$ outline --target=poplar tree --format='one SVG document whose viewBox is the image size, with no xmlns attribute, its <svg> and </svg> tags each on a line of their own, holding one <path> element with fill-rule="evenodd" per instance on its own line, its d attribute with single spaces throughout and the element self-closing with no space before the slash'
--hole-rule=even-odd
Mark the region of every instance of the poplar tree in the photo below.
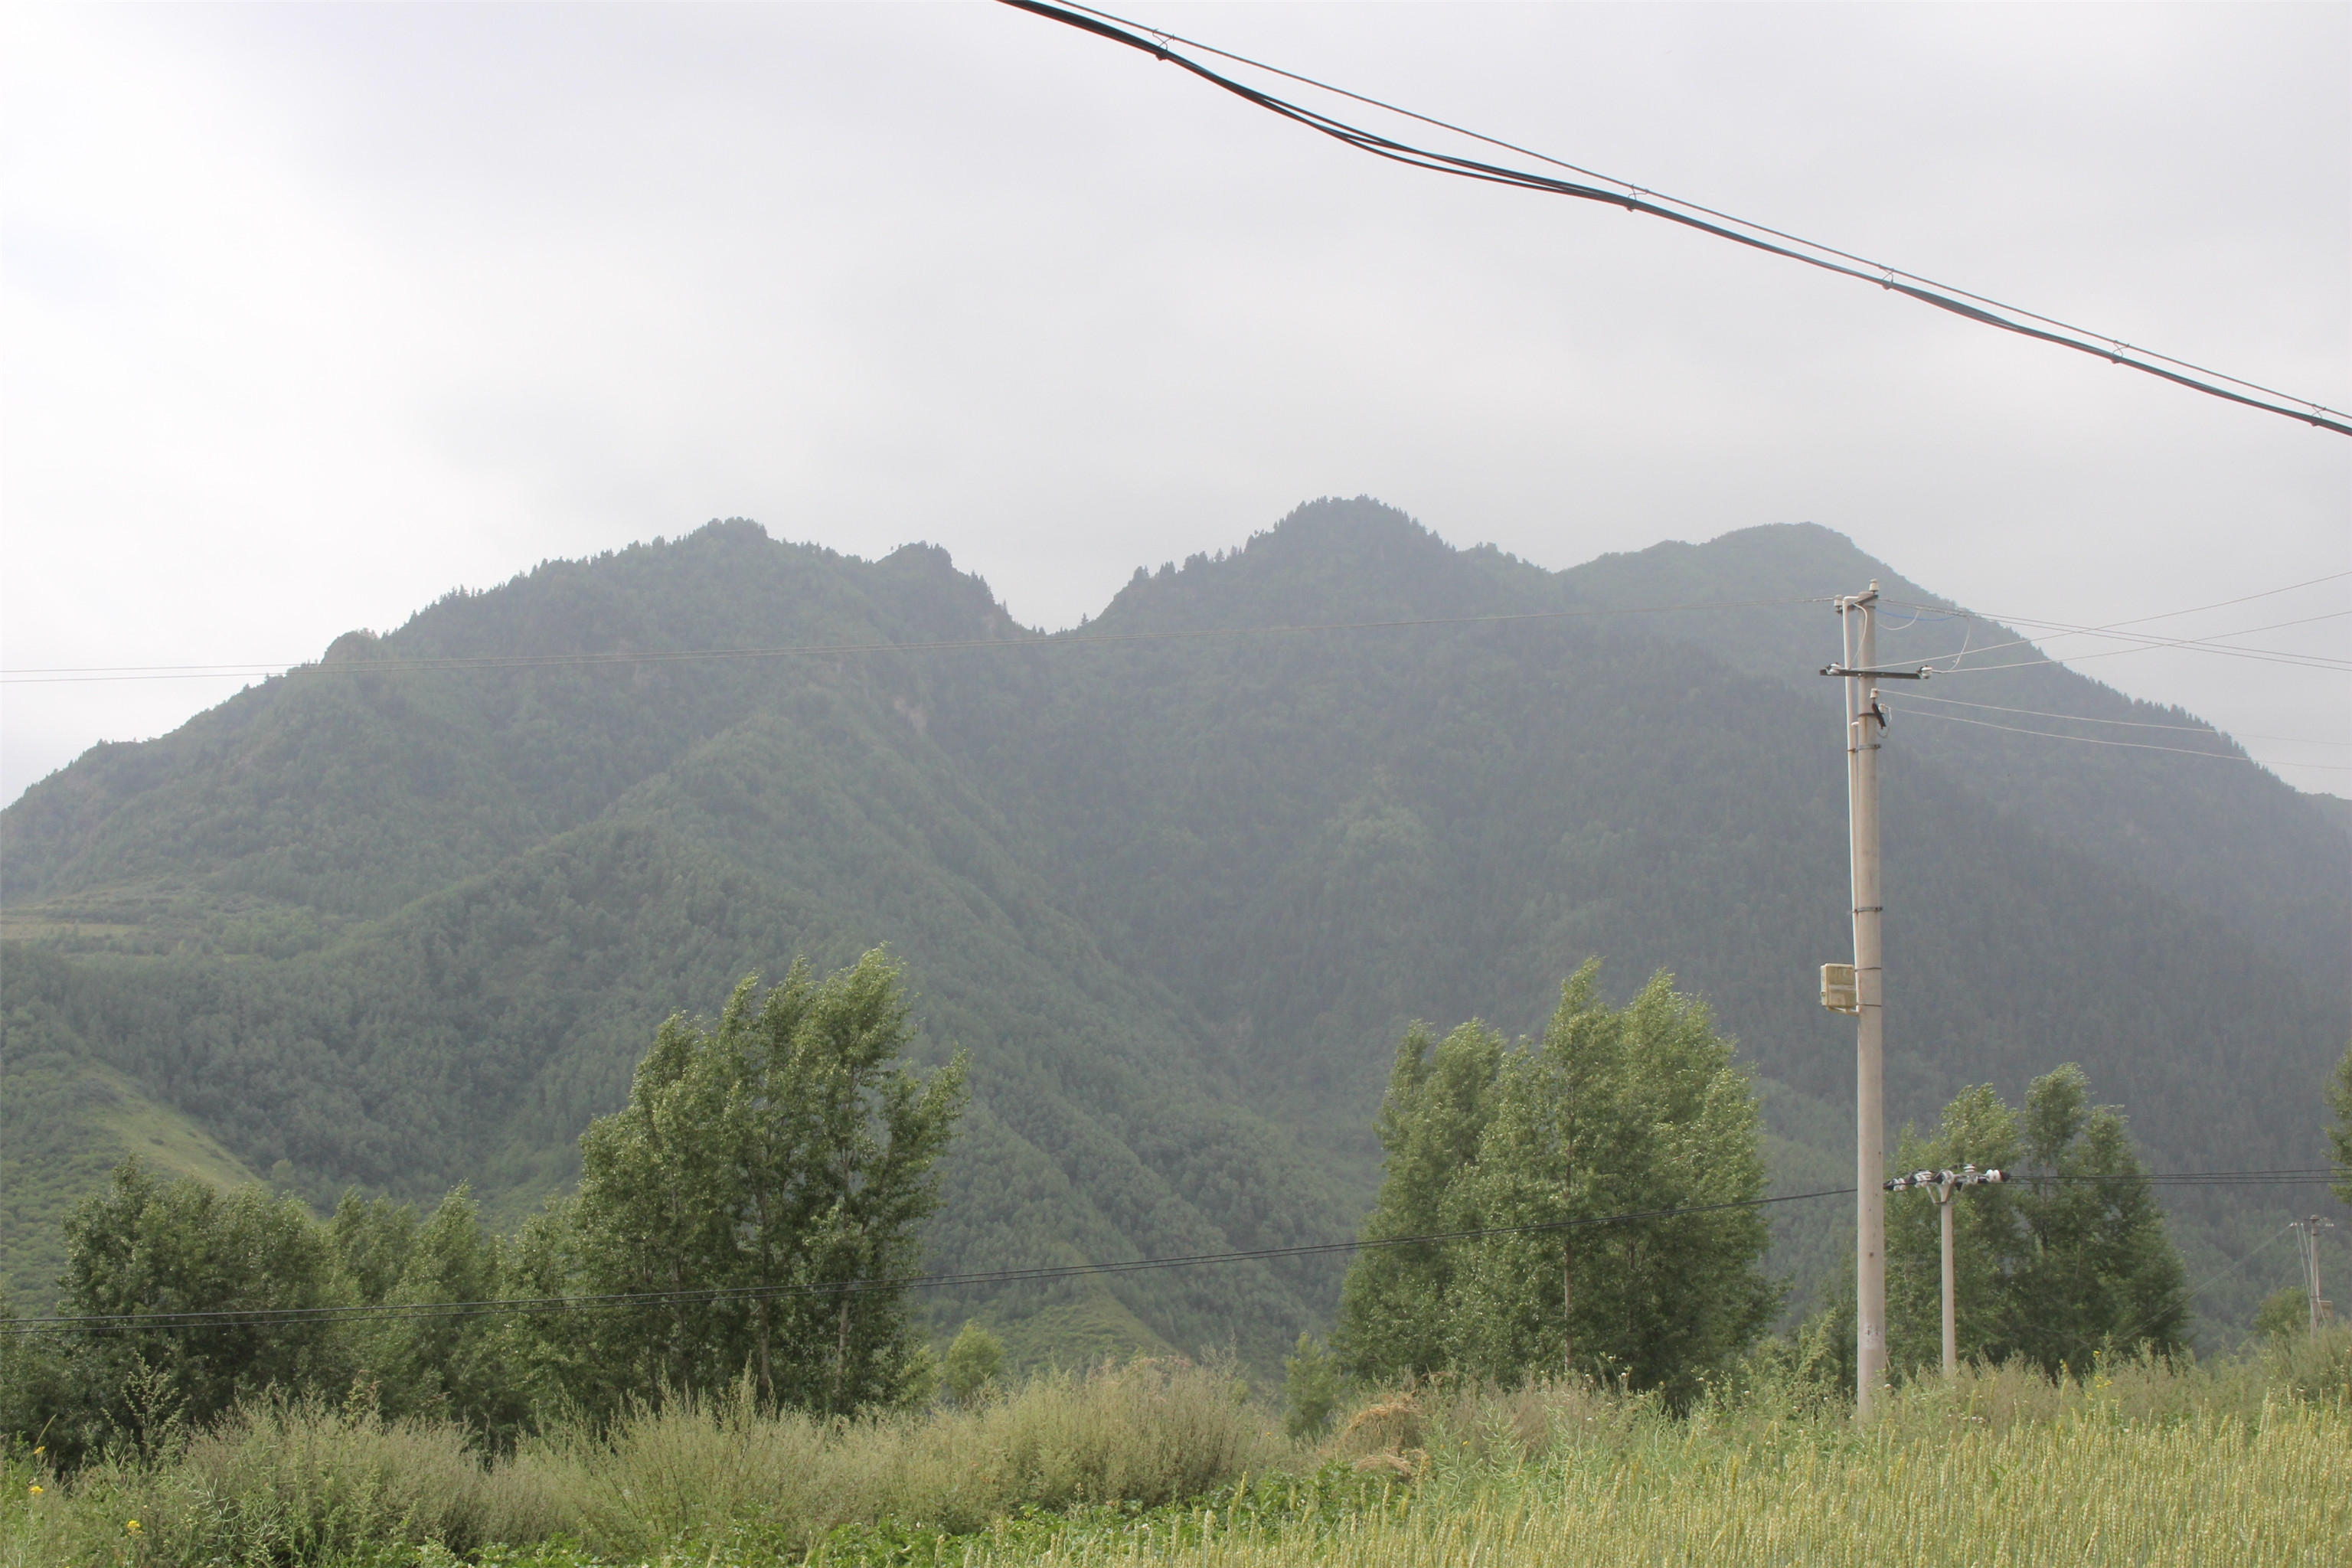
<svg viewBox="0 0 2352 1568">
<path fill-rule="evenodd" d="M 1623 1009 L 1609 1010 L 1597 997 L 1597 964 L 1588 963 L 1570 981 L 1539 1043 L 1513 1045 L 1475 1020 L 1433 1046 L 1418 1027 L 1401 1044 L 1379 1130 L 1387 1155 L 1382 1186 L 1364 1239 L 1471 1231 L 1511 1232 L 1370 1248 L 1360 1254 L 1344 1283 L 1338 1341 L 1351 1371 L 1385 1380 L 1445 1369 L 1506 1384 L 1565 1373 L 1660 1390 L 1678 1404 L 1753 1342 L 1777 1309 L 1780 1294 L 1759 1269 L 1769 1235 L 1759 1213 L 1749 1205 L 1765 1192 L 1759 1121 L 1753 1086 L 1699 1000 L 1677 993 L 1663 971 Z"/>
<path fill-rule="evenodd" d="M 1995 1363 L 2021 1357 L 2050 1373 L 2083 1373 L 2102 1352 L 2173 1352 L 2186 1347 L 2190 1321 L 2182 1266 L 2119 1110 L 2092 1103 L 2087 1078 L 2071 1063 L 2032 1081 L 2021 1111 L 2006 1106 L 1988 1085 L 1966 1089 L 1947 1106 L 1936 1137 L 1922 1140 L 1906 1128 L 1896 1160 L 1899 1169 L 1957 1169 L 1966 1163 L 2005 1171 L 2005 1184 L 1970 1188 L 1955 1199 L 1955 1297 L 1961 1358 Z M 1890 1198 L 1888 1232 L 1890 1352 L 1895 1367 L 1914 1370 L 1940 1362 L 1940 1238 L 1934 1199 L 1927 1190 L 1910 1190 Z"/>
<path fill-rule="evenodd" d="M 664 1024 L 635 1075 L 626 1108 L 593 1122 L 582 1141 L 583 1180 L 561 1220 L 574 1288 L 582 1296 L 641 1295 L 647 1300 L 581 1311 L 568 1367 L 576 1390 L 598 1405 L 636 1394 L 719 1388 L 748 1373 L 762 1402 L 839 1413 L 900 1402 L 921 1360 L 898 1283 L 918 1266 L 922 1222 L 938 1205 L 936 1166 L 965 1100 L 963 1058 L 920 1077 L 897 1060 L 913 1035 L 899 968 L 880 948 L 819 983 L 802 962 L 762 998 L 755 976 L 738 986 L 715 1028 L 676 1016 Z"/>
</svg>

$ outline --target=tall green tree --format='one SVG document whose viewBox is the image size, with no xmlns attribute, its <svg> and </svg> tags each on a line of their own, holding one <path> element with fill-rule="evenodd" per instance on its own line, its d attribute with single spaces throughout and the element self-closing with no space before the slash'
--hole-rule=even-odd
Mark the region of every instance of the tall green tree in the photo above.
<svg viewBox="0 0 2352 1568">
<path fill-rule="evenodd" d="M 349 1331 L 360 1374 L 386 1415 L 427 1415 L 460 1421 L 492 1437 L 508 1437 L 519 1427 L 541 1387 L 525 1359 L 512 1356 L 517 1326 L 507 1312 L 397 1311 L 355 1321 Z M 394 1309 L 428 1304 L 488 1302 L 509 1293 L 505 1247 L 484 1225 L 468 1189 L 460 1185 L 420 1225 L 408 1206 L 346 1198 L 328 1227 L 344 1276 L 366 1303 Z M 366 1216 L 347 1227 L 346 1217 Z"/>
<path fill-rule="evenodd" d="M 116 1167 L 106 1190 L 81 1201 L 65 1223 L 67 1267 L 61 1280 L 60 1315 L 121 1317 L 127 1327 L 62 1338 L 66 1408 L 58 1411 L 60 1450 L 121 1435 L 143 1444 L 154 1422 L 166 1416 L 201 1423 L 244 1396 L 273 1386 L 289 1391 L 348 1384 L 352 1369 L 338 1326 L 317 1319 L 257 1322 L 234 1316 L 148 1327 L 139 1320 L 167 1314 L 271 1311 L 349 1305 L 352 1295 L 336 1271 L 327 1237 L 299 1199 L 250 1186 L 226 1193 L 190 1177 L 162 1181 L 133 1157 Z"/>
<path fill-rule="evenodd" d="M 1597 997 L 1597 964 L 1588 963 L 1570 981 L 1539 1043 L 1513 1046 L 1475 1021 L 1434 1045 L 1418 1029 L 1401 1045 L 1379 1128 L 1387 1155 L 1382 1189 L 1364 1238 L 1548 1226 L 1549 1229 L 1368 1248 L 1344 1282 L 1338 1343 L 1358 1373 L 1384 1378 L 1449 1369 L 1506 1383 L 1564 1372 L 1618 1379 L 1684 1400 L 1759 1335 L 1780 1299 L 1759 1268 L 1768 1230 L 1753 1206 L 1667 1215 L 1654 1212 L 1745 1203 L 1764 1194 L 1759 1113 L 1753 1087 L 1700 1001 L 1676 993 L 1663 971 L 1623 1009 L 1610 1010 Z"/>
<path fill-rule="evenodd" d="M 2002 1185 L 1972 1188 L 1955 1198 L 1955 1291 L 1960 1354 L 1989 1362 L 2023 1358 L 2049 1372 L 2082 1372 L 2105 1350 L 2173 1352 L 2186 1346 L 2189 1323 L 2182 1266 L 2119 1111 L 2092 1103 L 2087 1078 L 2069 1063 L 2031 1083 L 2021 1112 L 2006 1106 L 1989 1086 L 1969 1089 L 1948 1104 L 1936 1137 L 1922 1140 L 1906 1128 L 1897 1156 L 1898 1168 L 2001 1168 L 2010 1179 Z M 1890 1199 L 1888 1233 L 1890 1352 L 1897 1370 L 1937 1365 L 1940 1352 L 1939 1223 L 1931 1194 L 1913 1189 Z"/>
<path fill-rule="evenodd" d="M 737 986 L 715 1028 L 673 1016 L 636 1071 L 626 1108 L 593 1123 L 582 1140 L 583 1181 L 567 1213 L 574 1288 L 585 1295 L 647 1295 L 651 1300 L 578 1313 L 583 1343 L 571 1363 L 581 1393 L 602 1404 L 635 1394 L 719 1387 L 748 1372 L 767 1401 L 839 1413 L 900 1401 L 920 1359 L 897 1280 L 914 1272 L 922 1226 L 938 1203 L 936 1168 L 965 1100 L 963 1058 L 920 1076 L 898 1061 L 912 1033 L 900 968 L 879 948 L 819 983 L 802 962 L 762 998 L 755 976 Z"/>
<path fill-rule="evenodd" d="M 1982 1184 L 1956 1193 L 1954 1211 L 1958 1353 L 1962 1361 L 2003 1361 L 2015 1352 L 2006 1307 L 2009 1272 L 2027 1250 L 2017 1199 L 2021 1189 L 2005 1184 Z M 1887 1314 L 1890 1367 L 1906 1373 L 1941 1365 L 1940 1218 L 1930 1193 L 1907 1190 L 1890 1198 L 1887 1206 Z M 1924 1139 L 1908 1124 L 1902 1130 L 1896 1159 L 1898 1170 L 1959 1169 L 1967 1163 L 2020 1177 L 2021 1148 L 2016 1115 L 1988 1085 L 1965 1089 L 1946 1106 L 1934 1136 Z M 1850 1355 L 1853 1282 L 1849 1264 L 1841 1299 L 1839 1350 Z"/>
</svg>

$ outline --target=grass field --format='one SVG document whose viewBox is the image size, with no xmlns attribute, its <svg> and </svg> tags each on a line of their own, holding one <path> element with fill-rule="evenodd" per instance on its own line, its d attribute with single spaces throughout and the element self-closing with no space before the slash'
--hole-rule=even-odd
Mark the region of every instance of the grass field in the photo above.
<svg viewBox="0 0 2352 1568">
<path fill-rule="evenodd" d="M 1497 1392 L 1436 1384 L 1366 1399 L 1319 1445 L 1292 1445 L 1217 1368 L 1157 1361 L 1031 1383 L 972 1409 L 832 1425 L 721 1402 L 677 1402 L 599 1436 L 562 1427 L 487 1462 L 452 1428 L 313 1405 L 258 1406 L 214 1432 L 181 1435 L 152 1461 L 123 1456 L 64 1479 L 24 1450 L 7 1456 L 0 1568 L 188 1564 L 555 1568 L 625 1565 L 1177 1563 L 1260 1568 L 1326 1563 L 1467 1568 L 1503 1564 L 2352 1564 L 2352 1333 L 2329 1340 L 2205 1366 L 2127 1363 L 2063 1385 L 2019 1370 L 1979 1370 L 1905 1388 L 1870 1432 L 1780 1362 L 1680 1417 L 1643 1398 L 1580 1385 Z"/>
</svg>

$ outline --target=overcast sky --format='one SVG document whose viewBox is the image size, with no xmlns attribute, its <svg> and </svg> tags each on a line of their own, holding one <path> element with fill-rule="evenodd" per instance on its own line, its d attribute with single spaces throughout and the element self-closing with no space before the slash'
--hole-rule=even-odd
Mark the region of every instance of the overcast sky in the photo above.
<svg viewBox="0 0 2352 1568">
<path fill-rule="evenodd" d="M 1234 544 L 1317 494 L 1378 495 L 1463 545 L 1488 540 L 1548 567 L 1771 521 L 1814 520 L 1974 608 L 2083 624 L 2168 612 L 2352 570 L 2352 443 L 1624 212 L 1382 165 L 1247 107 L 1145 57 L 981 0 L 961 5 L 8 7 L 0 16 L 1 658 L 9 669 L 311 659 L 343 629 L 393 626 L 441 593 L 732 514 L 863 556 L 929 539 L 984 576 L 1023 622 L 1058 628 L 1097 610 L 1136 567 Z M 1129 14 L 1621 175 L 2335 405 L 2352 402 L 2352 9 L 2343 5 L 1216 5 L 1132 0 Z M 2084 673 L 2212 718 L 2300 787 L 2352 792 L 2352 682 L 2344 674 L 2167 651 L 2100 659 Z M 238 684 L 181 680 L 8 687 L 0 799 L 97 742 L 157 735 Z M 2352 606 L 2352 578 L 2157 626 L 2209 637 Z M 2342 616 L 2245 637 L 2248 645 L 2352 655 Z"/>
</svg>

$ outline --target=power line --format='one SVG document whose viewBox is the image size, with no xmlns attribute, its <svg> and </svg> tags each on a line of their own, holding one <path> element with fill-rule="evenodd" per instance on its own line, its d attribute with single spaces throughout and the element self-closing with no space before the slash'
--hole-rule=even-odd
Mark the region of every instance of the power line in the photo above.
<svg viewBox="0 0 2352 1568">
<path fill-rule="evenodd" d="M 2155 614 L 2106 624 L 2090 630 L 2108 630 L 2122 626 L 2144 624 L 2148 621 L 2174 618 L 2277 595 L 2352 576 L 2352 571 L 2343 571 L 2283 586 L 2177 611 Z M 1887 605 L 1896 607 L 1948 612 L 1960 616 L 2008 621 L 2016 618 L 1962 609 L 1958 606 L 1888 600 Z"/>
<path fill-rule="evenodd" d="M 2058 665 L 2069 666 L 2092 660 L 2165 649 L 2215 654 L 2294 668 L 2337 673 L 2352 670 L 2352 662 L 2321 655 L 2301 655 L 2272 650 L 2254 650 L 2152 641 L 2132 647 L 2091 653 L 2028 658 L 1988 666 L 1954 666 L 1934 668 L 1935 675 L 1975 674 Z"/>
<path fill-rule="evenodd" d="M 1999 617 L 2055 637 L 2095 636 L 2143 646 L 2095 654 L 2065 656 L 2075 659 L 2105 657 L 2161 647 L 2300 661 L 2342 664 L 2349 662 L 2335 656 L 2272 649 L 2251 649 L 2222 643 L 2220 637 L 2235 637 L 2352 616 L 2350 608 L 2264 625 L 2204 638 L 2176 638 L 2151 633 L 2117 631 L 2107 627 L 2090 627 L 2022 618 Z M 1983 653 L 2031 643 L 2028 637 L 1967 651 Z M 1957 667 L 1944 673 L 1968 672 Z"/>
<path fill-rule="evenodd" d="M 1696 203 L 1664 195 L 1512 142 L 1177 34 L 1152 27 L 1072 0 L 1061 0 L 1066 6 L 1120 26 L 1138 27 L 1166 43 L 1177 43 L 1338 96 L 1613 185 L 1710 217 L 1832 256 L 1881 274 L 1886 274 L 2086 337 L 2101 337 L 2050 317 L 1975 293 Z M 2134 345 L 2116 344 L 2157 360 L 2291 402 L 2304 401 L 2282 392 Z"/>
<path fill-rule="evenodd" d="M 2252 1262 L 2273 1246 L 2292 1228 L 2291 1225 L 2280 1228 L 2237 1260 L 2210 1274 L 2195 1285 L 2184 1289 L 2180 1298 L 2184 1303 Z M 2128 1330 L 2112 1337 L 2119 1342 L 2128 1342 L 2132 1335 L 2151 1325 L 2158 1316 L 2162 1316 L 2166 1309 L 2160 1308 L 2157 1311 L 2144 1317 Z"/>
<path fill-rule="evenodd" d="M 2179 610 L 2128 618 L 2095 626 L 2085 626 L 1916 602 L 1887 601 L 1890 606 L 1943 613 L 1937 618 L 1958 617 L 2032 627 L 2054 636 L 2104 635 L 2152 621 L 2177 618 L 2289 593 L 2352 576 L 2352 572 L 2339 572 L 2275 588 Z M 2019 637 L 1978 647 L 1965 647 L 1951 658 L 1955 663 L 1937 673 L 1969 673 L 1982 670 L 2012 668 L 2062 661 L 2055 658 L 2032 659 L 1990 667 L 1962 668 L 1958 661 L 1970 656 L 2032 645 L 2032 637 Z M 2306 622 L 2296 620 L 2220 635 L 2231 637 Z M 2209 642 L 2214 639 L 2163 639 L 2155 634 L 2123 634 L 2154 643 L 2164 641 Z M 2242 657 L 2272 657 L 2268 650 L 2221 649 Z M 2329 656 L 2282 654 L 2275 656 L 2298 662 L 2307 659 L 2326 659 Z M 2074 657 L 2080 658 L 2112 657 L 2116 653 L 2144 651 L 2138 647 Z"/>
<path fill-rule="evenodd" d="M 2352 742 L 2263 734 L 2232 731 L 2226 733 L 2210 724 L 2174 724 L 2085 716 L 2030 710 L 1932 696 L 1923 692 L 1906 692 L 1903 701 L 1927 701 L 1993 711 L 2085 723 L 2208 734 L 2219 739 L 2242 740 L 2248 739 L 2263 740 L 2287 743 L 2344 748 L 2352 747 Z"/>
<path fill-rule="evenodd" d="M 1455 156 L 1392 139 L 1244 84 L 1170 49 L 1170 42 L 1208 47 L 1093 8 L 1048 4 L 1041 0 L 1001 0 L 1003 4 L 1151 55 L 1260 108 L 1360 151 L 1407 166 L 1495 184 L 1621 206 L 1832 273 L 1873 283 L 1976 322 L 2108 360 L 2215 397 L 2299 420 L 2337 434 L 2352 436 L 2352 416 L 2298 396 L 2210 370 L 1914 274 L 1604 175 L 1298 75 L 1217 49 L 1210 53 L 1531 157 L 1616 188 L 1578 183 L 1524 169 Z"/>
<path fill-rule="evenodd" d="M 1655 615 L 1756 607 L 1787 607 L 1827 602 L 1825 596 L 1568 609 L 1463 616 L 1438 616 L 1114 634 L 1039 634 L 1031 637 L 749 647 L 732 648 L 622 650 L 562 654 L 496 655 L 368 659 L 95 667 L 26 667 L 0 671 L 0 685 L 177 679 L 243 679 L 297 675 L 611 666 L 634 664 L 1088 647 L 1352 631 L 1503 624 L 1627 615 Z M 2225 647 L 2205 639 L 2170 639 L 2149 634 L 2116 634 L 2117 639 L 2330 668 L 2346 662 L 2324 656 Z M 2108 635 L 2129 621 L 2092 627 L 1956 610 L 1954 616 L 2040 627 L 2056 635 Z M 1977 673 L 2147 651 L 2138 647 L 2099 653 L 1998 665 L 1938 668 L 1937 674 Z M 2352 615 L 2352 611 L 2338 611 L 2220 635 L 2233 637 Z M 1979 654 L 2031 643 L 2021 638 L 1967 651 Z M 2244 598 L 2267 596 L 2333 579 L 2321 578 Z M 2146 621 L 2198 613 L 2185 609 L 2137 618 Z M 1904 605 L 1899 607 L 1944 610 L 1946 606 Z"/>
<path fill-rule="evenodd" d="M 542 1313 L 824 1295 L 1042 1282 L 1193 1267 L 1319 1257 L 1402 1246 L 1459 1242 L 1725 1212 L 1851 1195 L 1853 1188 L 1835 1188 L 1761 1198 L 1643 1210 L 1512 1226 L 1099 1263 L 1057 1265 L 910 1277 L 768 1286 L 460 1301 L 97 1315 L 0 1321 L 0 1329 L 11 1333 L 54 1332 L 90 1333 L 338 1322 L 375 1319 L 467 1317 L 506 1312 Z M 2234 1172 L 2174 1173 L 2086 1176 L 2019 1176 L 2018 1182 L 2118 1183 L 2155 1185 L 2322 1185 L 2341 1178 L 2332 1166 Z"/>
<path fill-rule="evenodd" d="M 1274 1261 L 1410 1245 L 1480 1239 L 1744 1209 L 1852 1194 L 1853 1188 L 1842 1188 L 1763 1198 L 1637 1211 L 1514 1226 L 1139 1259 L 1118 1263 L 1085 1263 L 940 1275 L 785 1285 L 460 1302 L 400 1303 L 299 1309 L 262 1309 L 25 1320 L 0 1325 L 12 1331 L 82 1331 L 347 1321 L 384 1316 L 467 1316 L 502 1311 L 539 1312 L 827 1294 L 1035 1282 L 1238 1262 Z"/>
<path fill-rule="evenodd" d="M 1644 615 L 1754 607 L 1782 607 L 1826 602 L 1817 597 L 1570 609 L 1462 616 L 1437 616 L 1336 623 L 1313 623 L 1115 634 L 1058 635 L 900 643 L 883 642 L 795 645 L 731 648 L 615 651 L 592 653 L 372 659 L 319 663 L 30 668 L 0 672 L 0 684 L 23 684 L 114 680 L 234 679 L 301 674 L 583 667 L 696 661 L 1088 647 L 1349 631 L 1506 624 L 1626 615 Z"/>
<path fill-rule="evenodd" d="M 2299 762 L 2263 763 L 2243 754 L 2207 751 L 2028 729 L 1952 714 L 1938 713 L 1896 705 L 1893 710 L 1916 717 L 1966 724 L 2015 733 L 2080 743 L 2161 752 L 2266 767 L 2297 767 L 2325 771 L 2352 773 L 2352 766 Z M 1892 702 L 1892 699 L 1882 699 L 1882 702 Z"/>
</svg>

